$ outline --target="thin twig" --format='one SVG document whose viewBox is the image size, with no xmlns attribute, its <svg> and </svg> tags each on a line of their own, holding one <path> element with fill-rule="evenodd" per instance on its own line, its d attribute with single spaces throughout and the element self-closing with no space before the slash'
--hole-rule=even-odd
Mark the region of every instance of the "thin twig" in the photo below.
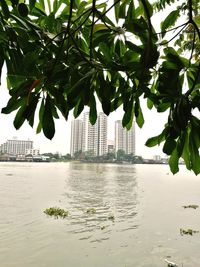
<svg viewBox="0 0 200 267">
<path fill-rule="evenodd" d="M 74 39 L 72 34 L 70 32 L 69 35 L 70 39 L 71 37 L 73 44 L 74 42 L 74 45 L 79 53 L 83 59 L 85 61 L 91 65 L 93 66 L 91 62 L 91 61 L 88 60 L 83 54 L 81 50 Z"/>
<path fill-rule="evenodd" d="M 112 28 L 108 25 L 107 24 L 104 19 L 100 11 L 98 10 L 96 10 L 96 14 L 97 12 L 98 14 L 100 17 L 100 18 L 106 27 L 110 30 L 115 32 L 119 32 L 113 28 Z"/>
<path fill-rule="evenodd" d="M 116 0 L 112 6 L 111 4 L 111 7 L 107 9 L 103 14 L 102 12 L 102 16 L 105 16 L 115 5 L 121 1 L 122 0 L 117 0 L 117 2 Z M 97 24 L 95 23 L 101 19 L 99 18 L 95 20 L 94 23 L 95 24 Z"/>
<path fill-rule="evenodd" d="M 50 76 L 51 77 L 56 65 L 58 61 L 64 45 L 64 43 L 68 34 L 69 34 L 71 22 L 72 16 L 73 4 L 74 0 L 71 0 L 70 3 L 70 12 L 68 20 L 67 28 L 65 32 L 65 34 L 60 45 L 60 47 L 55 59 L 55 60 L 50 72 L 51 73 L 48 78 L 48 82 L 50 80 Z"/>
<path fill-rule="evenodd" d="M 194 50 L 195 46 L 195 42 L 196 34 L 195 28 L 193 32 L 193 37 L 192 48 L 190 57 L 189 62 L 189 68 L 191 66 L 191 62 Z"/>
<path fill-rule="evenodd" d="M 91 61 L 93 53 L 93 34 L 94 22 L 95 18 L 96 6 L 95 7 L 96 3 L 96 0 L 93 0 L 92 9 L 93 14 L 92 17 L 92 22 L 90 34 L 90 61 Z"/>
<path fill-rule="evenodd" d="M 90 12 L 86 18 L 76 29 L 72 31 L 72 35 L 73 34 L 82 27 L 82 26 L 87 20 L 91 14 L 92 13 L 92 9 L 88 9 L 87 11 L 83 12 L 83 14 L 81 14 L 78 18 L 73 21 L 73 25 L 74 24 L 81 18 L 90 11 Z M 60 35 L 65 33 L 67 31 L 65 30 L 64 30 L 60 32 L 51 39 L 46 45 L 46 46 L 48 45 Z"/>
<path fill-rule="evenodd" d="M 166 45 L 167 44 L 177 37 L 182 31 L 186 26 L 188 24 L 186 24 L 180 29 L 182 30 L 178 31 L 178 33 L 174 35 L 171 39 L 167 41 L 162 43 L 162 42 L 158 45 Z"/>
<path fill-rule="evenodd" d="M 197 32 L 199 40 L 200 40 L 200 31 L 197 25 L 193 19 L 193 15 L 192 14 L 193 10 L 192 5 L 192 0 L 188 0 L 189 14 L 189 21 L 194 27 Z"/>
<path fill-rule="evenodd" d="M 190 21 L 187 22 L 182 24 L 171 29 L 156 33 L 153 33 L 153 35 L 158 35 L 172 31 L 174 31 L 179 28 L 183 26 L 188 24 L 189 22 Z"/>
</svg>

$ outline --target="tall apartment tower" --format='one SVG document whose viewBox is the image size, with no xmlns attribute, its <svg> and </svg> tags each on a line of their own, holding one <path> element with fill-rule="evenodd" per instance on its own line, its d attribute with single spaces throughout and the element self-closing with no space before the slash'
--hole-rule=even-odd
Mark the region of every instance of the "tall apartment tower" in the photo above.
<svg viewBox="0 0 200 267">
<path fill-rule="evenodd" d="M 117 151 L 120 149 L 124 150 L 126 154 L 131 154 L 135 155 L 135 122 L 133 122 L 133 124 L 130 130 L 128 130 L 122 126 L 122 122 L 121 120 L 117 120 L 116 122 L 115 120 L 115 150 Z"/>
<path fill-rule="evenodd" d="M 82 146 L 83 128 L 83 121 L 79 119 L 78 119 L 71 121 L 71 136 L 70 153 L 73 157 L 75 153 L 75 152 L 82 151 L 83 147 Z"/>
<path fill-rule="evenodd" d="M 97 150 L 98 150 L 97 146 L 98 142 L 98 126 L 97 122 L 93 125 L 90 123 L 89 118 L 89 112 L 85 112 L 83 115 L 83 130 L 82 147 L 82 151 L 85 152 L 89 152 L 91 155 L 96 156 L 98 155 Z"/>
<path fill-rule="evenodd" d="M 29 150 L 33 149 L 33 141 L 27 140 L 20 140 L 14 139 L 12 140 L 7 140 L 6 143 L 2 144 L 0 147 L 0 152 L 5 153 L 11 154 L 14 155 L 26 155 Z"/>
<path fill-rule="evenodd" d="M 83 152 L 87 152 L 92 156 L 101 156 L 107 153 L 107 116 L 103 113 L 99 113 L 97 119 L 96 124 L 92 125 L 89 120 L 89 112 L 85 112 L 83 115 L 83 120 L 75 120 L 72 122 L 71 131 L 71 155 L 73 156 L 76 151 L 78 151 L 82 150 Z"/>
<path fill-rule="evenodd" d="M 104 155 L 106 154 L 108 150 L 107 143 L 107 116 L 102 112 L 100 113 L 99 113 L 97 122 L 98 126 L 98 146 L 97 155 L 100 156 Z"/>
<path fill-rule="evenodd" d="M 102 112 L 98 114 L 97 120 L 95 124 L 93 125 L 92 126 L 89 120 L 89 112 L 85 112 L 84 114 L 83 121 L 83 149 L 84 153 L 86 151 L 90 152 L 94 156 L 101 156 L 107 153 L 107 116 L 103 113 Z"/>
</svg>

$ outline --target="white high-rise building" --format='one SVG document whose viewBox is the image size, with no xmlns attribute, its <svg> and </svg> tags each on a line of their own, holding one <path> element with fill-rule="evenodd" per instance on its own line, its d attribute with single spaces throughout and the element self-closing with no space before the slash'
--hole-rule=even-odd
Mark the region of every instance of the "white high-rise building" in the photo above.
<svg viewBox="0 0 200 267">
<path fill-rule="evenodd" d="M 102 112 L 100 113 L 99 113 L 97 121 L 98 127 L 98 146 L 97 155 L 100 156 L 104 155 L 106 154 L 108 150 L 107 143 L 107 116 Z"/>
<path fill-rule="evenodd" d="M 82 151 L 82 144 L 83 128 L 83 121 L 78 119 L 71 121 L 71 137 L 70 152 L 71 156 L 74 156 L 75 152 Z"/>
<path fill-rule="evenodd" d="M 85 112 L 83 115 L 83 120 L 75 120 L 72 122 L 71 135 L 71 155 L 73 156 L 76 151 L 82 150 L 83 152 L 87 152 L 89 155 L 94 156 L 101 156 L 107 153 L 107 116 L 103 113 L 99 113 L 97 119 L 96 124 L 92 125 L 89 120 L 89 112 Z M 82 122 L 82 127 L 81 125 Z"/>
<path fill-rule="evenodd" d="M 120 149 L 124 150 L 126 154 L 131 154 L 135 155 L 135 122 L 133 122 L 133 124 L 130 130 L 128 130 L 122 126 L 122 122 L 121 120 L 117 120 L 116 122 L 115 120 L 115 148 L 116 152 Z"/>
<path fill-rule="evenodd" d="M 29 150 L 33 149 L 33 141 L 27 140 L 20 140 L 14 139 L 12 140 L 7 140 L 6 143 L 2 144 L 0 147 L 0 152 L 9 154 L 14 155 L 26 155 L 26 152 Z"/>
<path fill-rule="evenodd" d="M 82 144 L 83 152 L 88 152 L 90 155 L 95 156 L 97 155 L 97 151 L 98 135 L 98 126 L 97 122 L 93 125 L 90 123 L 89 118 L 89 112 L 85 112 L 83 115 L 83 135 Z"/>
</svg>

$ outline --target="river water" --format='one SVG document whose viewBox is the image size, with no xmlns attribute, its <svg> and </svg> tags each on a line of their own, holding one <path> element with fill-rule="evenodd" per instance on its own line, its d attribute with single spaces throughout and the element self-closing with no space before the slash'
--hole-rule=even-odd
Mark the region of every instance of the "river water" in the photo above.
<svg viewBox="0 0 200 267">
<path fill-rule="evenodd" d="M 200 205 L 200 177 L 188 172 L 182 165 L 179 173 L 173 177 L 167 165 L 133 165 L 99 164 L 61 163 L 0 163 L 0 267 L 158 267 L 167 266 L 164 259 L 175 262 L 182 267 L 200 267 L 200 232 L 191 236 L 180 234 L 180 228 L 187 229 L 200 230 L 200 208 L 195 209 L 183 208 L 183 206 L 193 204 Z M 44 209 L 56 206 L 69 210 L 69 216 L 64 219 L 55 219 L 44 214 Z M 95 209 L 96 213 L 87 213 L 87 209 Z M 114 216 L 114 220 L 109 220 L 108 216 Z"/>
</svg>

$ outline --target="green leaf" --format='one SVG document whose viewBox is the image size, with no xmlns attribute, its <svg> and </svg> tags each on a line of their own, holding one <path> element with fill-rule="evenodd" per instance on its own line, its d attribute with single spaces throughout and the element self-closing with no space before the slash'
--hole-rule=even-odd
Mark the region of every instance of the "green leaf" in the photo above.
<svg viewBox="0 0 200 267">
<path fill-rule="evenodd" d="M 126 16 L 126 10 L 127 4 L 125 0 L 124 3 L 121 4 L 119 10 L 119 15 L 118 13 L 119 18 L 120 18 L 124 19 Z"/>
<path fill-rule="evenodd" d="M 166 130 L 165 128 L 160 135 L 150 138 L 146 141 L 145 145 L 148 147 L 152 147 L 158 145 L 165 140 Z"/>
<path fill-rule="evenodd" d="M 115 18 L 118 23 L 119 17 L 120 5 L 120 1 L 116 0 L 114 0 L 115 7 L 114 5 L 115 17 Z"/>
<path fill-rule="evenodd" d="M 179 16 L 180 11 L 179 10 L 178 8 L 177 10 L 173 10 L 165 19 L 162 23 L 161 26 L 162 36 L 163 38 L 166 32 L 165 31 L 169 28 L 173 26 L 177 20 Z"/>
<path fill-rule="evenodd" d="M 36 132 L 37 134 L 41 132 L 42 128 L 42 126 L 41 122 L 39 122 L 37 127 Z"/>
<path fill-rule="evenodd" d="M 135 10 L 134 1 L 131 1 L 129 4 L 128 10 L 127 13 L 126 22 L 128 23 L 132 21 L 132 19 L 135 19 L 136 18 L 135 14 Z"/>
<path fill-rule="evenodd" d="M 198 175 L 200 172 L 200 157 L 199 153 L 198 148 L 196 145 L 194 137 L 192 134 L 192 132 L 190 132 L 189 139 L 190 155 L 191 163 L 191 167 L 195 174 Z"/>
<path fill-rule="evenodd" d="M 148 2 L 150 1 L 146 0 L 145 0 L 148 10 L 150 17 L 152 17 L 153 13 L 153 5 Z"/>
<path fill-rule="evenodd" d="M 17 129 L 19 129 L 23 124 L 26 118 L 25 119 L 24 113 L 27 107 L 26 108 L 26 104 L 25 104 L 21 106 L 16 115 L 14 121 L 14 127 Z"/>
<path fill-rule="evenodd" d="M 102 106 L 103 112 L 107 115 L 109 115 L 111 111 L 111 101 L 110 103 L 109 99 L 102 99 L 101 103 L 102 101 Z"/>
<path fill-rule="evenodd" d="M 168 155 L 171 155 L 173 151 L 176 147 L 176 141 L 173 139 L 169 137 L 170 138 L 167 138 L 163 147 L 163 152 Z"/>
<path fill-rule="evenodd" d="M 36 1 L 37 0 L 29 0 L 29 7 L 31 11 L 35 6 L 36 2 Z"/>
<path fill-rule="evenodd" d="M 29 99 L 27 101 L 27 107 L 24 113 L 24 117 L 28 120 L 30 126 L 33 127 L 34 122 L 35 112 L 37 107 L 39 96 L 40 95 L 30 95 Z"/>
<path fill-rule="evenodd" d="M 51 108 L 51 104 L 50 102 L 51 100 L 49 96 L 47 96 L 44 108 L 44 110 L 42 122 L 43 130 L 44 134 L 48 139 L 52 139 L 55 133 L 55 128 L 54 121 Z"/>
<path fill-rule="evenodd" d="M 198 27 L 199 29 L 200 27 L 200 15 L 198 15 L 194 17 L 194 20 Z"/>
<path fill-rule="evenodd" d="M 134 105 L 133 100 L 132 98 L 129 102 L 123 117 L 122 122 L 122 126 L 127 128 L 128 131 L 131 128 L 133 120 L 134 114 Z"/>
<path fill-rule="evenodd" d="M 109 28 L 104 24 L 95 24 L 93 27 L 93 33 L 104 30 L 107 30 Z"/>
<path fill-rule="evenodd" d="M 74 109 L 74 112 L 73 113 L 75 118 L 76 118 L 80 115 L 84 108 L 84 104 L 82 102 L 80 98 L 77 104 Z"/>
<path fill-rule="evenodd" d="M 27 5 L 24 3 L 20 3 L 17 7 L 18 9 L 18 13 L 19 11 L 20 16 L 25 17 L 27 17 L 29 12 Z"/>
<path fill-rule="evenodd" d="M 178 153 L 176 149 L 175 148 L 171 155 L 169 159 L 169 163 L 170 169 L 173 174 L 177 173 L 179 171 L 179 167 L 178 166 L 179 160 Z"/>
<path fill-rule="evenodd" d="M 95 98 L 93 97 L 92 97 L 90 102 L 89 105 L 90 109 L 89 114 L 89 119 L 91 124 L 94 125 L 96 123 L 97 117 L 96 102 Z"/>
<path fill-rule="evenodd" d="M 7 107 L 2 108 L 1 112 L 5 114 L 8 114 L 17 109 L 24 103 L 24 99 L 20 98 L 21 99 L 16 99 L 16 96 L 14 96 L 10 98 L 6 106 Z"/>
<path fill-rule="evenodd" d="M 41 102 L 41 103 L 39 111 L 39 120 L 42 125 L 44 112 L 45 107 L 44 102 L 44 97 Z"/>
<path fill-rule="evenodd" d="M 4 51 L 1 45 L 0 47 L 0 56 L 1 54 L 0 59 L 0 85 L 1 83 L 1 78 L 2 70 L 4 62 Z"/>
<path fill-rule="evenodd" d="M 185 163 L 188 170 L 191 170 L 190 154 L 189 147 L 189 138 L 188 129 L 186 129 L 185 134 L 185 140 L 183 149 L 182 154 L 182 158 L 183 158 Z"/>
<path fill-rule="evenodd" d="M 144 123 L 144 119 L 141 107 L 140 106 L 139 99 L 137 102 L 136 100 L 135 107 L 135 113 L 137 125 L 138 125 L 141 129 Z"/>
<path fill-rule="evenodd" d="M 5 0 L 0 0 L 0 4 L 3 12 L 3 14 L 7 20 L 9 18 L 10 14 L 8 6 Z"/>
<path fill-rule="evenodd" d="M 110 50 L 107 44 L 105 43 L 101 43 L 100 42 L 99 47 L 102 52 L 104 56 L 107 61 L 111 61 L 112 57 L 111 58 Z"/>
</svg>

